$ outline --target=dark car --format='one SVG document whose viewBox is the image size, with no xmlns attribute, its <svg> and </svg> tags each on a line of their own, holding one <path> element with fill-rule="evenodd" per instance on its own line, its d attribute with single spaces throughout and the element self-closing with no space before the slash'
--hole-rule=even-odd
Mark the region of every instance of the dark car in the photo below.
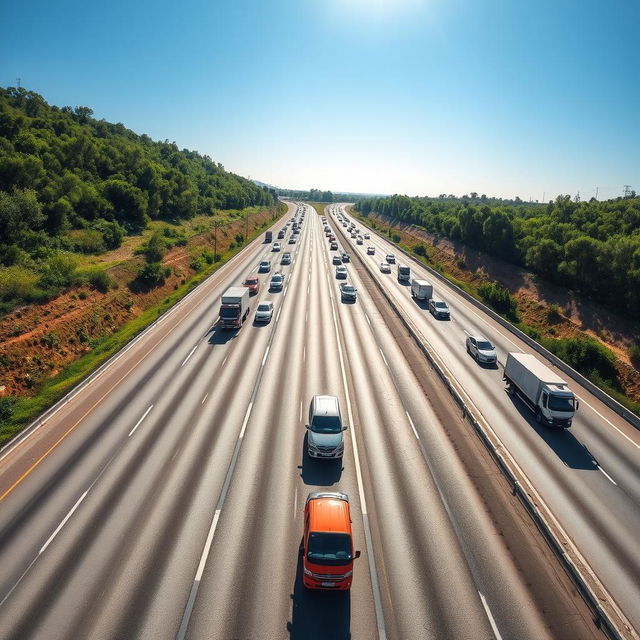
<svg viewBox="0 0 640 640">
<path fill-rule="evenodd" d="M 357 289 L 353 285 L 346 283 L 342 283 L 340 286 L 341 296 L 342 300 L 349 301 L 356 301 L 357 297 Z"/>
</svg>

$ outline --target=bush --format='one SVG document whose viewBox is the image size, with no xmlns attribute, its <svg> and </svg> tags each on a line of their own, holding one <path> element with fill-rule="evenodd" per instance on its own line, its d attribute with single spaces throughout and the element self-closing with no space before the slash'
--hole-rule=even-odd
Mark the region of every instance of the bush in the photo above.
<svg viewBox="0 0 640 640">
<path fill-rule="evenodd" d="M 58 335 L 54 332 L 46 332 L 40 339 L 40 343 L 44 346 L 49 347 L 47 348 L 52 348 L 56 346 L 60 343 L 60 339 Z"/>
<path fill-rule="evenodd" d="M 119 248 L 125 235 L 125 229 L 115 221 L 109 221 L 102 219 L 98 219 L 91 226 L 102 234 L 105 247 L 111 250 Z"/>
<path fill-rule="evenodd" d="M 544 339 L 540 340 L 542 345 L 576 370 L 592 380 L 597 376 L 615 388 L 619 388 L 618 375 L 615 366 L 615 357 L 612 351 L 593 338 L 585 337 L 572 337 L 574 338 Z"/>
<path fill-rule="evenodd" d="M 166 279 L 170 274 L 171 271 L 169 267 L 166 267 L 157 262 L 155 263 L 147 263 L 140 268 L 137 274 L 136 280 L 142 284 L 149 287 L 155 287 L 163 285 Z"/>
<path fill-rule="evenodd" d="M 399 234 L 395 233 L 390 237 L 392 238 L 393 242 L 398 243 L 401 241 L 401 237 Z"/>
<path fill-rule="evenodd" d="M 143 252 L 148 263 L 160 263 L 166 252 L 166 247 L 163 240 L 158 232 L 154 232 L 144 247 Z"/>
<path fill-rule="evenodd" d="M 215 262 L 215 257 L 212 251 L 206 250 L 206 249 L 202 251 L 202 257 L 209 266 Z"/>
<path fill-rule="evenodd" d="M 242 234 L 237 234 L 235 237 L 235 241 L 237 245 L 241 245 L 244 241 L 244 235 Z"/>
<path fill-rule="evenodd" d="M 114 282 L 108 275 L 106 271 L 99 267 L 92 267 L 81 271 L 77 274 L 76 281 L 79 284 L 86 284 L 103 293 L 108 292 Z M 85 294 L 85 300 L 86 296 L 86 291 Z"/>
<path fill-rule="evenodd" d="M 2 396 L 4 397 L 0 397 L 0 422 L 7 422 L 12 416 L 14 411 L 15 405 L 15 398 L 7 396 Z"/>
<path fill-rule="evenodd" d="M 550 324 L 554 324 L 560 321 L 562 317 L 560 309 L 557 304 L 553 303 L 548 307 L 547 314 L 547 320 Z"/>
<path fill-rule="evenodd" d="M 103 235 L 100 231 L 93 229 L 81 229 L 70 231 L 68 234 L 72 244 L 73 249 L 78 252 L 86 254 L 94 254 L 103 253 L 106 248 Z"/>
<path fill-rule="evenodd" d="M 427 251 L 425 246 L 423 244 L 419 244 L 414 246 L 413 251 L 416 255 L 423 256 L 423 257 L 427 255 Z"/>
<path fill-rule="evenodd" d="M 62 252 L 54 252 L 47 258 L 43 262 L 40 266 L 41 275 L 39 283 L 41 287 L 57 289 L 67 286 L 72 283 L 75 276 L 75 271 L 77 263 L 76 258 L 70 254 Z"/>
<path fill-rule="evenodd" d="M 28 299 L 36 287 L 39 277 L 37 274 L 30 270 L 20 266 L 15 265 L 10 267 L 0 268 L 0 299 L 5 300 L 14 300 Z"/>
<path fill-rule="evenodd" d="M 198 257 L 193 257 L 190 263 L 190 267 L 194 270 L 199 272 L 204 267 L 203 263 L 202 258 Z"/>
<path fill-rule="evenodd" d="M 509 319 L 518 323 L 519 317 L 516 300 L 511 296 L 509 291 L 504 286 L 497 282 L 479 284 L 478 293 L 483 300 L 497 312 L 503 314 Z"/>
<path fill-rule="evenodd" d="M 640 371 L 640 345 L 633 345 L 629 348 L 628 353 L 629 357 L 632 364 L 636 369 Z"/>
</svg>

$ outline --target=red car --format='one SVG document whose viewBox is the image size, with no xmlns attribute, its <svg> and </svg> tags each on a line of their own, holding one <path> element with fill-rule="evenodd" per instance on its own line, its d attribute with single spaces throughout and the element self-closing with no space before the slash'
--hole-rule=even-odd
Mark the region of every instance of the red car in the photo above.
<svg viewBox="0 0 640 640">
<path fill-rule="evenodd" d="M 250 276 L 244 281 L 244 286 L 248 287 L 251 295 L 257 294 L 259 290 L 260 284 L 258 276 Z"/>
</svg>

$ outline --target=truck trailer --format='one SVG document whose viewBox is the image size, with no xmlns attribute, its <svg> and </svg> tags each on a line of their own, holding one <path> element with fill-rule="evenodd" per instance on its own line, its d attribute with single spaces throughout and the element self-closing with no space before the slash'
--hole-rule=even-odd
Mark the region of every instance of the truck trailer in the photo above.
<svg viewBox="0 0 640 640">
<path fill-rule="evenodd" d="M 272 242 L 272 231 L 266 231 L 265 234 L 265 243 L 269 243 Z"/>
<path fill-rule="evenodd" d="M 519 353 L 508 353 L 503 379 L 507 384 L 507 391 L 512 395 L 518 395 L 534 413 L 538 422 L 551 426 L 561 428 L 569 428 L 579 404 L 573 393 L 568 387 L 566 382 L 557 374 L 531 354 Z"/>
<path fill-rule="evenodd" d="M 418 300 L 429 300 L 433 295 L 433 287 L 428 281 L 420 279 L 413 279 L 411 285 L 411 291 L 412 297 Z"/>
<path fill-rule="evenodd" d="M 223 328 L 240 328 L 247 317 L 249 313 L 249 297 L 250 293 L 248 287 L 231 287 L 221 296 L 221 305 L 219 314 L 220 318 L 220 326 Z"/>
</svg>

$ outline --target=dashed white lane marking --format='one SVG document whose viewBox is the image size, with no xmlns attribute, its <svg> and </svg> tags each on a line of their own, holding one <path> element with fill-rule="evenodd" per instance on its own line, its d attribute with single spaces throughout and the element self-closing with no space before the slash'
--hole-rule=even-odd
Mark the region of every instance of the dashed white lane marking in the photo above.
<svg viewBox="0 0 640 640">
<path fill-rule="evenodd" d="M 607 474 L 598 463 L 597 467 L 604 475 L 608 480 L 616 486 L 617 486 L 617 484 L 612 478 L 612 477 Z"/>
<path fill-rule="evenodd" d="M 576 397 L 587 406 L 595 413 L 604 420 L 617 431 L 626 439 L 637 448 L 640 448 L 640 444 L 637 443 L 630 438 L 614 424 L 611 422 L 599 412 L 590 404 L 580 396 L 579 397 L 576 393 Z"/>
<path fill-rule="evenodd" d="M 276 323 L 278 322 L 282 308 L 281 310 L 281 306 L 278 310 L 278 312 L 276 316 Z"/>
<path fill-rule="evenodd" d="M 381 348 L 379 348 L 380 353 L 382 358 L 384 362 L 387 367 L 388 369 L 389 367 L 389 365 L 383 352 Z"/>
<path fill-rule="evenodd" d="M 493 631 L 496 636 L 497 640 L 503 640 L 498 629 L 495 621 L 484 595 L 479 591 L 478 591 L 484 608 L 491 625 Z"/>
<path fill-rule="evenodd" d="M 203 405 L 206 400 L 209 394 L 207 393 L 206 393 L 201 402 L 201 405 L 202 403 Z"/>
<path fill-rule="evenodd" d="M 183 362 L 182 361 L 181 367 L 183 367 L 194 353 L 198 346 L 197 344 L 196 344 L 189 353 Z"/>
<path fill-rule="evenodd" d="M 263 357 L 261 366 L 264 367 L 270 349 L 270 345 L 268 345 L 265 351 L 265 353 Z"/>
<path fill-rule="evenodd" d="M 463 328 L 463 332 L 468 336 L 472 335 L 467 331 L 467 330 Z"/>
<path fill-rule="evenodd" d="M 297 517 L 297 508 L 298 490 L 297 486 L 295 486 L 294 491 L 294 499 L 293 516 L 293 520 L 295 521 Z"/>
<path fill-rule="evenodd" d="M 420 439 L 414 424 L 411 417 L 409 413 L 405 409 L 405 412 L 416 439 Z"/>
<path fill-rule="evenodd" d="M 299 410 L 299 421 L 303 420 L 302 419 L 302 407 L 303 409 L 302 401 L 300 401 Z"/>
<path fill-rule="evenodd" d="M 370 327 L 371 327 L 371 322 L 369 318 L 368 314 L 365 313 L 365 318 Z"/>
<path fill-rule="evenodd" d="M 226 363 L 228 356 L 227 354 L 223 360 L 221 366 L 224 366 L 225 362 Z"/>
<path fill-rule="evenodd" d="M 138 427 L 146 417 L 152 409 L 154 405 L 153 404 L 149 406 L 149 407 L 138 421 L 131 431 L 129 432 L 128 437 L 131 437 Z"/>
<path fill-rule="evenodd" d="M 56 536 L 77 509 L 88 493 L 87 489 L 81 496 L 65 517 L 54 531 L 49 538 L 41 548 L 38 555 L 41 555 L 46 549 Z"/>
</svg>

